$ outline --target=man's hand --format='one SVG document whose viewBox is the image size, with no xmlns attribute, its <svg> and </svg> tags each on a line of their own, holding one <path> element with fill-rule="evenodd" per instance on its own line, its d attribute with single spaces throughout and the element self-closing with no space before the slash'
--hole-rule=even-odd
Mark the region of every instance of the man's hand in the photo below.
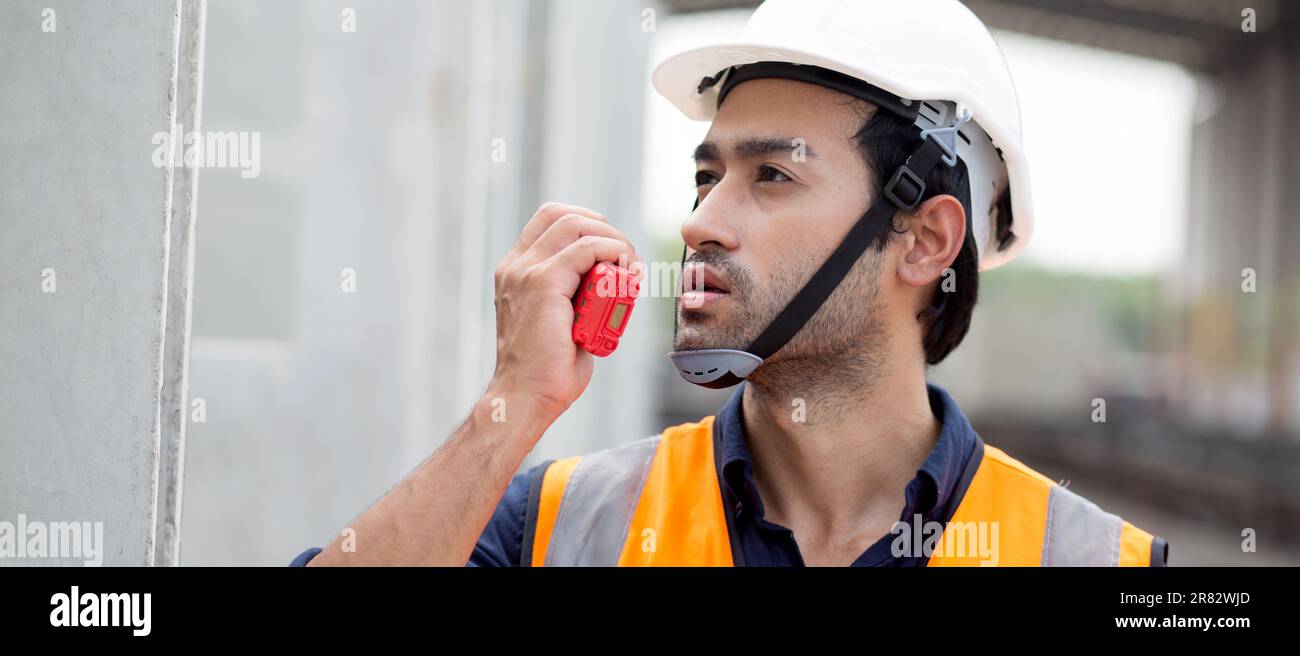
<svg viewBox="0 0 1300 656">
<path fill-rule="evenodd" d="M 492 386 L 528 396 L 552 409 L 557 417 L 581 395 L 592 377 L 593 356 L 573 343 L 571 332 L 574 319 L 572 300 L 584 274 L 602 260 L 617 263 L 622 255 L 636 273 L 644 269 L 635 250 L 625 236 L 598 213 L 582 207 L 553 203 L 542 205 L 521 232 L 519 239 L 495 271 L 495 299 L 497 318 L 497 363 Z"/>
<path fill-rule="evenodd" d="M 356 541 L 352 548 L 339 536 L 311 561 L 310 565 L 465 565 L 514 473 L 548 427 L 585 389 L 592 375 L 592 356 L 572 342 L 572 298 L 583 275 L 599 261 L 617 262 L 625 254 L 635 272 L 643 268 L 626 238 L 597 213 L 580 207 L 549 203 L 541 207 L 524 228 L 519 240 L 496 269 L 497 367 L 486 395 L 471 409 L 468 417 L 441 447 L 349 526 Z M 502 418 L 495 415 L 500 400 L 509 408 Z"/>
</svg>

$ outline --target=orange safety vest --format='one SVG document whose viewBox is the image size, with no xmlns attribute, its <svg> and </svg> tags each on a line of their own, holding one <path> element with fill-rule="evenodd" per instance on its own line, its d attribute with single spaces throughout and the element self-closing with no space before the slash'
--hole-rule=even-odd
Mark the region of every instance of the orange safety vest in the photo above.
<svg viewBox="0 0 1300 656">
<path fill-rule="evenodd" d="M 669 428 L 661 434 L 594 454 L 547 462 L 531 482 L 525 522 L 522 564 L 536 566 L 729 566 L 743 563 L 720 492 L 714 417 Z M 914 541 L 911 536 L 899 537 L 903 544 L 932 547 L 921 552 L 928 566 L 1164 566 L 1167 555 L 1167 544 L 1033 470 L 976 437 L 977 447 L 954 495 L 960 500 L 951 518 Z"/>
</svg>

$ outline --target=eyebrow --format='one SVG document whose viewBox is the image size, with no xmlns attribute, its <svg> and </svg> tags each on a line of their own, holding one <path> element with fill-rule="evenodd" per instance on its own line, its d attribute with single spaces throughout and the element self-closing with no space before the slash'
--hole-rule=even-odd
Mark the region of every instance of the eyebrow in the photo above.
<svg viewBox="0 0 1300 656">
<path fill-rule="evenodd" d="M 751 158 L 791 151 L 795 149 L 794 142 L 795 138 L 782 136 L 764 136 L 744 139 L 734 143 L 733 150 L 736 156 L 740 158 Z M 712 142 L 705 141 L 697 146 L 693 153 L 693 159 L 698 162 L 706 160 L 713 161 L 721 160 L 720 152 L 716 144 Z M 813 148 L 805 143 L 803 147 L 803 153 L 809 159 L 817 156 Z"/>
</svg>

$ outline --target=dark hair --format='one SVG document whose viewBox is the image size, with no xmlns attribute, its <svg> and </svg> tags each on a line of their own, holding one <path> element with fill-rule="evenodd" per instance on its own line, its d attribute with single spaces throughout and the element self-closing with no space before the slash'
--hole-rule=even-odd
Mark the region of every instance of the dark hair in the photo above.
<svg viewBox="0 0 1300 656">
<path fill-rule="evenodd" d="M 927 326 L 923 341 L 927 365 L 937 364 L 959 345 L 968 331 L 978 295 L 978 254 L 971 228 L 971 204 L 967 169 L 964 161 L 958 160 L 956 168 L 940 164 L 927 177 L 923 201 L 939 195 L 951 195 L 961 203 L 967 218 L 967 228 L 964 242 L 952 266 L 956 283 L 952 292 L 944 292 L 941 279 L 928 306 L 918 314 L 917 319 Z M 874 190 L 878 194 L 893 173 L 921 143 L 917 130 L 894 113 L 876 109 L 853 137 L 871 172 Z M 883 251 L 892 235 L 906 232 L 905 226 L 890 225 L 890 231 L 882 231 L 877 239 L 872 242 L 878 252 Z"/>
</svg>

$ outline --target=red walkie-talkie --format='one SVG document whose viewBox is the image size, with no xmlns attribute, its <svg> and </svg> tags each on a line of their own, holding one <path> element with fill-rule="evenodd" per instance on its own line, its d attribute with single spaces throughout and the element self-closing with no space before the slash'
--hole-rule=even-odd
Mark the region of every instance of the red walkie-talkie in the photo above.
<svg viewBox="0 0 1300 656">
<path fill-rule="evenodd" d="M 607 356 L 615 350 L 629 318 L 639 291 L 639 284 L 635 276 L 628 270 L 606 262 L 600 262 L 585 275 L 573 300 L 575 318 L 572 330 L 573 341 L 582 348 L 597 356 Z"/>
</svg>

